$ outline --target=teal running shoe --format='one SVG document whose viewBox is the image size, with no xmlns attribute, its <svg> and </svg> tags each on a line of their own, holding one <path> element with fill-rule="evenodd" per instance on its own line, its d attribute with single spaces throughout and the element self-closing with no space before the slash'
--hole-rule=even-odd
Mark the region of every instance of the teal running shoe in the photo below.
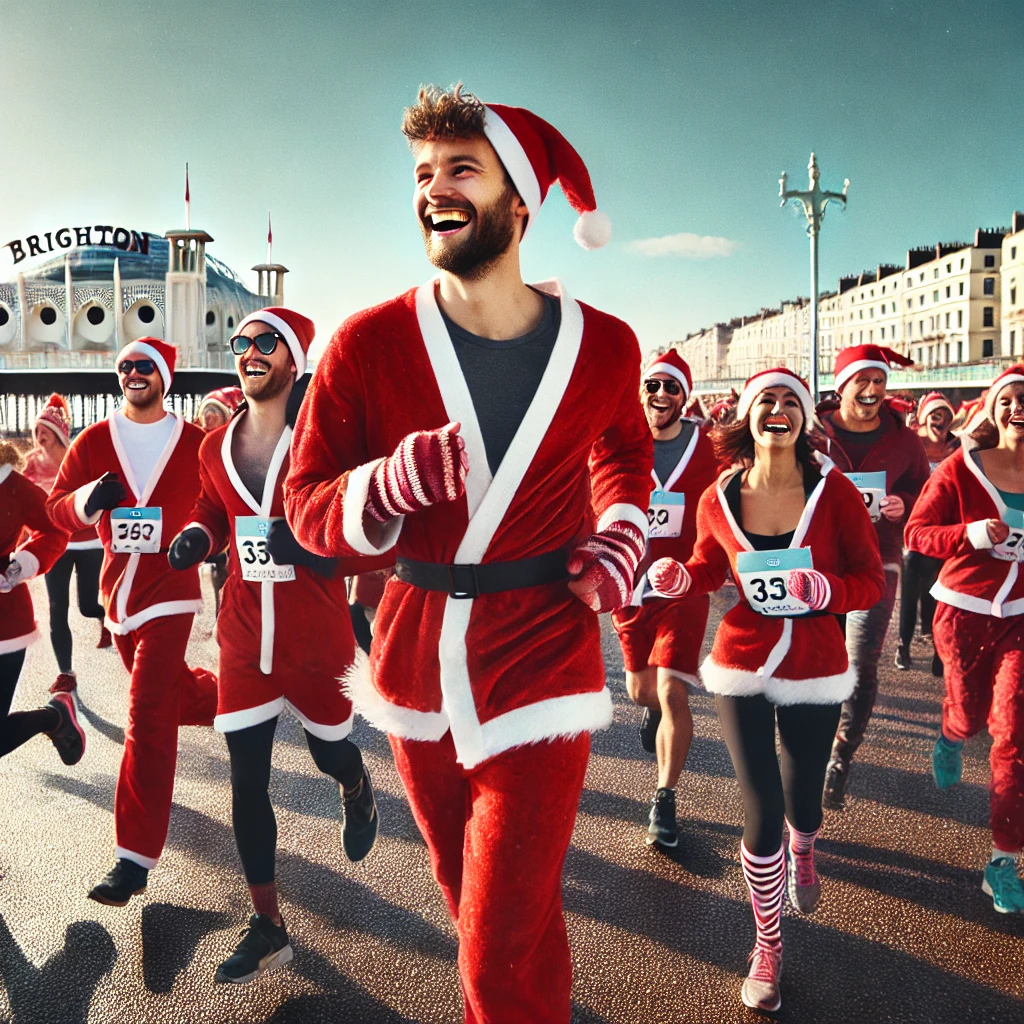
<svg viewBox="0 0 1024 1024">
<path fill-rule="evenodd" d="M 986 865 L 982 885 L 983 892 L 992 897 L 994 908 L 997 912 L 1006 914 L 1024 912 L 1024 886 L 1017 874 L 1015 860 L 1010 857 L 1002 857 Z"/>
<path fill-rule="evenodd" d="M 947 740 L 941 735 L 935 742 L 932 754 L 932 773 L 936 786 L 940 789 L 946 789 L 955 785 L 961 780 L 963 767 L 962 760 L 963 740 L 954 743 Z"/>
</svg>

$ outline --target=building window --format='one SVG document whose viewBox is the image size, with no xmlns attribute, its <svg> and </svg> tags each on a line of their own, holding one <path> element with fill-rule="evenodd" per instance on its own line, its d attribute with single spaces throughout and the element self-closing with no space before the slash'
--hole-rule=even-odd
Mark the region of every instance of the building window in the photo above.
<svg viewBox="0 0 1024 1024">
<path fill-rule="evenodd" d="M 924 272 L 919 273 L 919 283 L 923 283 L 925 276 Z"/>
<path fill-rule="evenodd" d="M 950 361 L 950 344 L 947 342 L 945 345 L 945 361 L 947 365 Z"/>
<path fill-rule="evenodd" d="M 940 296 L 939 290 L 934 290 L 933 293 L 933 301 L 938 303 Z"/>
<path fill-rule="evenodd" d="M 881 340 L 885 340 L 885 328 L 884 326 L 880 328 L 880 336 Z"/>
<path fill-rule="evenodd" d="M 859 342 L 863 344 L 863 330 L 859 330 Z"/>
<path fill-rule="evenodd" d="M 912 307 L 912 299 L 908 298 L 906 301 L 906 305 L 907 309 L 911 309 Z"/>
<path fill-rule="evenodd" d="M 957 327 L 962 329 L 963 325 L 963 310 L 957 310 Z"/>
<path fill-rule="evenodd" d="M 858 312 L 858 319 L 863 319 L 863 311 L 861 308 Z"/>
<path fill-rule="evenodd" d="M 1011 260 L 1016 259 L 1017 251 L 1016 247 L 1011 247 L 1010 254 Z"/>
<path fill-rule="evenodd" d="M 936 280 L 939 276 L 939 269 L 937 266 L 933 271 L 933 276 Z"/>
<path fill-rule="evenodd" d="M 951 286 L 946 286 L 945 289 L 945 298 L 949 299 L 951 296 Z"/>
<path fill-rule="evenodd" d="M 216 319 L 215 314 L 213 310 L 208 310 L 206 314 L 205 320 L 206 326 L 211 326 L 215 324 Z"/>
<path fill-rule="evenodd" d="M 965 258 L 961 256 L 960 263 L 960 269 L 964 269 L 965 265 Z"/>
<path fill-rule="evenodd" d="M 945 318 L 944 325 L 946 329 L 950 329 L 950 312 L 945 313 Z"/>
<path fill-rule="evenodd" d="M 995 291 L 995 277 L 985 277 L 983 284 L 983 294 L 988 295 L 994 295 Z"/>
<path fill-rule="evenodd" d="M 963 342 L 958 340 L 957 345 L 957 361 L 958 363 L 963 361 Z"/>
<path fill-rule="evenodd" d="M 983 307 L 983 320 L 982 327 L 990 327 L 994 326 L 994 307 Z"/>
<path fill-rule="evenodd" d="M 873 342 L 873 330 L 869 330 L 869 342 Z"/>
<path fill-rule="evenodd" d="M 923 305 L 925 301 L 925 296 L 923 293 L 919 295 L 919 306 L 923 306 Z"/>
<path fill-rule="evenodd" d="M 960 281 L 962 282 L 959 282 L 959 295 L 964 295 L 964 282 Z"/>
<path fill-rule="evenodd" d="M 984 339 L 982 343 L 982 358 L 988 358 L 993 356 L 993 339 Z"/>
<path fill-rule="evenodd" d="M 912 337 L 912 323 L 908 322 L 907 327 L 907 337 L 910 338 Z"/>
<path fill-rule="evenodd" d="M 932 315 L 929 319 L 929 331 L 934 331 L 935 327 L 935 319 Z"/>
<path fill-rule="evenodd" d="M 949 273 L 951 272 L 951 268 L 952 264 L 947 262 L 946 267 L 946 272 Z"/>
<path fill-rule="evenodd" d="M 1010 304 L 1015 306 L 1016 302 L 1016 288 L 1013 284 L 1010 289 Z"/>
<path fill-rule="evenodd" d="M 919 321 L 919 332 L 922 338 L 925 336 L 924 321 L 923 319 Z"/>
<path fill-rule="evenodd" d="M 1011 330 L 1009 333 L 1009 338 L 1010 356 L 1015 355 L 1015 331 Z"/>
<path fill-rule="evenodd" d="M 987 268 L 995 266 L 995 255 L 986 255 L 984 258 L 984 266 Z"/>
</svg>

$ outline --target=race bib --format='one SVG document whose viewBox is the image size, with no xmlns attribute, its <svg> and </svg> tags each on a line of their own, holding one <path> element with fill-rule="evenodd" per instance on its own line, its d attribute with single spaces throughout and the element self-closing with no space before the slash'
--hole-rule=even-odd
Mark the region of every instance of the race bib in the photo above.
<svg viewBox="0 0 1024 1024">
<path fill-rule="evenodd" d="M 680 536 L 685 508 L 685 494 L 665 491 L 658 488 L 650 494 L 648 513 L 649 527 L 649 538 L 676 538 Z"/>
<path fill-rule="evenodd" d="M 992 556 L 998 559 L 1008 561 L 1024 561 L 1024 511 L 1008 508 L 1001 519 L 1010 527 L 1010 533 L 1006 540 L 991 549 Z"/>
<path fill-rule="evenodd" d="M 280 565 L 274 562 L 267 547 L 267 540 L 272 522 L 281 517 L 238 516 L 235 520 L 235 536 L 242 579 L 255 582 L 281 582 L 294 581 L 296 577 L 294 565 Z"/>
<path fill-rule="evenodd" d="M 737 557 L 737 570 L 744 595 L 754 611 L 767 616 L 789 616 L 800 615 L 810 611 L 809 605 L 791 596 L 789 592 L 789 580 L 791 572 L 798 569 L 810 570 L 813 566 L 810 548 L 787 548 L 783 549 L 751 552 L 740 552 Z"/>
<path fill-rule="evenodd" d="M 110 511 L 110 522 L 112 538 L 111 551 L 118 554 L 156 554 L 160 552 L 162 536 L 162 509 L 158 507 L 118 507 Z"/>
<path fill-rule="evenodd" d="M 878 522 L 881 517 L 881 510 L 880 503 L 886 492 L 886 472 L 851 472 L 845 474 L 859 490 L 872 522 Z"/>
</svg>

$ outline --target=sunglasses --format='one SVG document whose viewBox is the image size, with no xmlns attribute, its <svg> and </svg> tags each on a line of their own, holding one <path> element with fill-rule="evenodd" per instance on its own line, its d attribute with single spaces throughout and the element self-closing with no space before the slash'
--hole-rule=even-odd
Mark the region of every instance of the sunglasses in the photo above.
<svg viewBox="0 0 1024 1024">
<path fill-rule="evenodd" d="M 663 389 L 667 395 L 676 396 L 681 394 L 682 390 L 680 384 L 672 380 L 663 380 L 655 378 L 651 378 L 644 382 L 644 386 L 647 393 L 652 395 L 657 393 Z"/>
<path fill-rule="evenodd" d="M 279 341 L 284 341 L 283 337 L 278 332 L 267 332 L 252 338 L 240 335 L 232 337 L 229 342 L 232 353 L 236 355 L 243 355 L 251 346 L 255 345 L 259 352 L 267 356 L 274 352 Z"/>
<path fill-rule="evenodd" d="M 149 359 L 136 359 L 138 360 L 125 359 L 119 364 L 118 369 L 119 373 L 126 375 L 130 374 L 134 370 L 144 376 L 149 376 L 155 372 L 156 366 L 153 360 Z"/>
</svg>

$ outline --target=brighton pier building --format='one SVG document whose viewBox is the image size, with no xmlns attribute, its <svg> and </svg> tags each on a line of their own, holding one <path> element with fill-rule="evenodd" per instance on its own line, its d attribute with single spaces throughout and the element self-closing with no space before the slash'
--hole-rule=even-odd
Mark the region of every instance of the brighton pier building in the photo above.
<svg viewBox="0 0 1024 1024">
<path fill-rule="evenodd" d="M 0 421 L 0 427 L 16 435 L 30 431 L 40 404 L 53 390 L 68 396 L 76 428 L 108 414 L 119 397 L 113 362 L 118 351 L 131 340 L 145 336 L 161 337 L 178 348 L 177 370 L 168 405 L 189 416 L 200 397 L 215 388 L 236 381 L 228 343 L 238 322 L 255 309 L 283 303 L 283 280 L 288 268 L 268 262 L 256 265 L 257 291 L 249 290 L 234 271 L 205 252 L 213 237 L 201 230 L 172 231 L 164 235 L 101 225 L 60 229 L 4 245 L 17 263 L 28 256 L 54 255 L 7 282 L 0 282 Z"/>
</svg>

